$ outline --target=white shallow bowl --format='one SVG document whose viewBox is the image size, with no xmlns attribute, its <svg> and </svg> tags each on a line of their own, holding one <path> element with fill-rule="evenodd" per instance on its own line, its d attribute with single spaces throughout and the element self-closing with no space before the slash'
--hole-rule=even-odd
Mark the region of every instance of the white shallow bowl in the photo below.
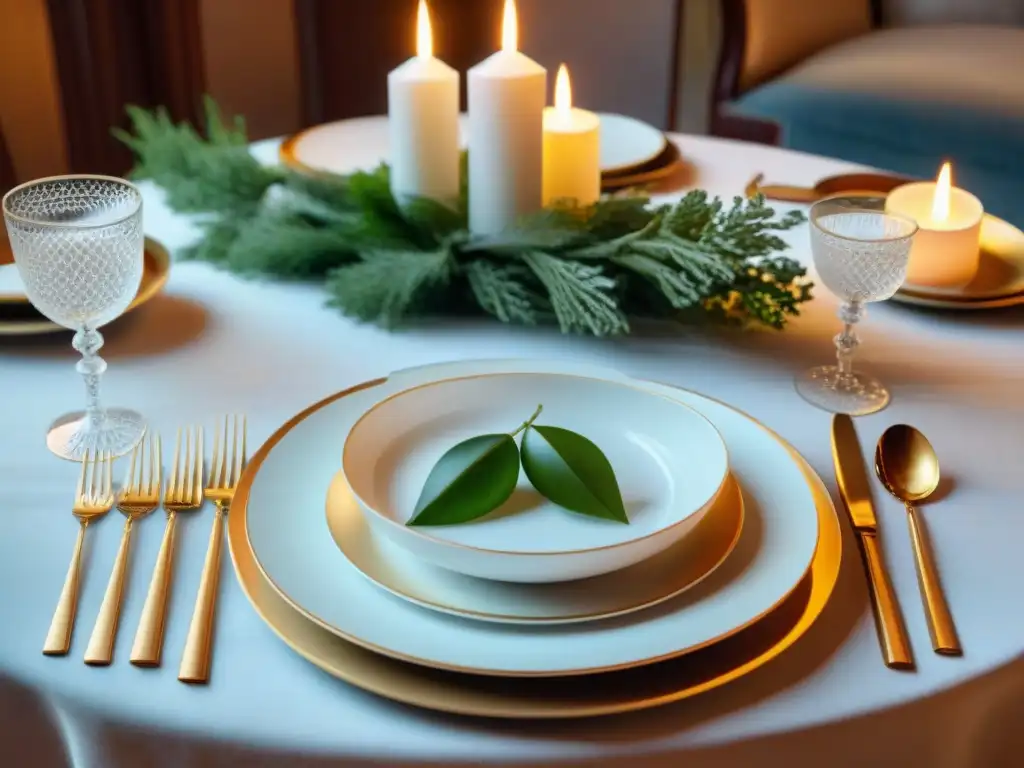
<svg viewBox="0 0 1024 768">
<path fill-rule="evenodd" d="M 343 471 L 357 501 L 375 534 L 438 566 L 478 578 L 529 583 L 557 582 L 591 577 L 628 567 L 668 548 L 695 527 L 720 493 L 729 471 L 725 443 L 713 425 L 699 413 L 677 401 L 626 383 L 562 374 L 514 373 L 475 376 L 436 382 L 400 392 L 370 409 L 353 427 L 344 446 Z M 630 521 L 629 525 L 570 512 L 540 496 L 521 472 L 518 487 L 509 500 L 495 512 L 474 522 L 448 526 L 407 527 L 430 469 L 447 450 L 463 440 L 483 434 L 514 431 L 540 404 L 545 408 L 536 424 L 564 427 L 588 437 L 606 454 L 614 470 Z"/>
</svg>

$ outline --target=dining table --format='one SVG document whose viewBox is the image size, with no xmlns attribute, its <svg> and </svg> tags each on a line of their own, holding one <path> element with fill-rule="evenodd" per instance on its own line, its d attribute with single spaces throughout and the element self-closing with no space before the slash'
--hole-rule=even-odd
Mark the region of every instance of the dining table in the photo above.
<svg viewBox="0 0 1024 768">
<path fill-rule="evenodd" d="M 837 586 L 825 610 L 806 634 L 777 660 L 725 686 L 678 703 L 627 715 L 548 722 L 501 721 L 441 714 L 391 702 L 337 680 L 294 653 L 264 624 L 247 600 L 224 553 L 209 684 L 184 685 L 177 676 L 213 519 L 211 508 L 179 515 L 175 571 L 168 612 L 163 666 L 147 670 L 130 664 L 127 657 L 163 532 L 161 514 L 136 523 L 114 664 L 88 667 L 81 657 L 119 545 L 121 522 L 116 512 L 90 527 L 83 566 L 75 643 L 67 657 L 45 657 L 41 649 L 78 532 L 70 508 L 79 468 L 48 453 L 44 438 L 51 419 L 85 402 L 68 333 L 0 340 L 0 765 L 15 768 L 150 766 L 419 766 L 440 765 L 735 766 L 1009 766 L 1024 762 L 1024 309 L 941 313 L 889 301 L 868 306 L 856 362 L 885 382 L 893 394 L 889 408 L 856 420 L 866 462 L 887 426 L 908 423 L 926 433 L 939 456 L 943 480 L 937 497 L 921 508 L 964 650 L 962 658 L 932 653 L 903 506 L 872 479 L 884 553 L 917 661 L 916 671 L 891 670 L 883 664 L 856 539 L 843 513 L 843 559 Z M 344 317 L 329 306 L 319 285 L 241 277 L 201 262 L 178 259 L 162 294 L 105 328 L 103 401 L 139 410 L 167 447 L 181 424 L 213 425 L 223 413 L 246 414 L 252 450 L 300 410 L 340 390 L 409 366 L 476 358 L 558 358 L 596 364 L 709 395 L 751 415 L 791 443 L 818 472 L 840 507 L 830 446 L 830 415 L 802 401 L 793 384 L 795 374 L 833 357 L 838 301 L 822 284 L 783 331 L 637 322 L 629 336 L 602 338 L 560 334 L 555 328 L 510 326 L 486 319 L 433 320 L 390 331 Z M 779 148 L 695 135 L 671 135 L 685 160 L 685 172 L 653 193 L 666 201 L 695 186 L 731 201 L 755 175 L 799 186 L 860 166 Z M 168 209 L 160 188 L 143 181 L 145 233 L 176 253 L 198 236 L 197 222 Z M 808 229 L 800 226 L 782 235 L 814 279 Z M 261 161 L 277 162 L 278 140 L 251 146 Z"/>
</svg>

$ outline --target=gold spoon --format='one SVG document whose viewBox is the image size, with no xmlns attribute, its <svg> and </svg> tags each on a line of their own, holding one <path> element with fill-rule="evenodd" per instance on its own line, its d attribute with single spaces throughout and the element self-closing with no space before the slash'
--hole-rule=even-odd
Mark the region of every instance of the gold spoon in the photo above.
<svg viewBox="0 0 1024 768">
<path fill-rule="evenodd" d="M 938 486 L 940 475 L 938 459 L 931 444 L 921 432 L 908 425 L 894 425 L 886 430 L 879 440 L 875 455 L 875 467 L 877 475 L 890 493 L 905 505 L 915 557 L 920 588 L 925 606 L 930 635 L 935 652 L 944 655 L 963 655 L 953 620 L 942 590 L 935 561 L 919 515 L 913 504 L 930 497 Z"/>
</svg>

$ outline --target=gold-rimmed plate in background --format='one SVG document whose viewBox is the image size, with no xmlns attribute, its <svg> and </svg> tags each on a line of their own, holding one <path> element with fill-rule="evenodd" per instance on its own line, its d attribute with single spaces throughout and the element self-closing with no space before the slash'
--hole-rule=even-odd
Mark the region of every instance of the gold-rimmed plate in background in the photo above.
<svg viewBox="0 0 1024 768">
<path fill-rule="evenodd" d="M 842 545 L 839 524 L 831 500 L 820 479 L 799 455 L 772 433 L 797 462 L 815 500 L 820 534 L 810 569 L 789 596 L 770 613 L 728 639 L 674 660 L 624 671 L 574 678 L 496 678 L 434 670 L 392 659 L 357 646 L 325 630 L 288 604 L 261 572 L 247 538 L 247 500 L 259 468 L 275 445 L 308 416 L 340 399 L 384 383 L 378 380 L 359 385 L 311 406 L 280 428 L 251 459 L 236 493 L 234 510 L 227 524 L 232 559 L 243 590 L 258 613 L 288 646 L 318 667 L 355 686 L 387 698 L 430 709 L 481 717 L 522 718 L 568 718 L 603 715 L 643 709 L 684 699 L 721 686 L 767 664 L 796 643 L 816 621 L 831 596 L 839 571 Z M 438 376 L 449 372 L 451 367 L 437 366 Z"/>
<path fill-rule="evenodd" d="M 285 166 L 302 173 L 322 173 L 349 174 L 359 170 L 369 170 L 390 157 L 390 141 L 386 116 L 370 116 L 337 121 L 316 125 L 285 138 L 279 149 L 279 160 Z M 601 165 L 602 179 L 645 170 L 649 172 L 659 159 L 667 156 L 671 143 L 662 131 L 637 119 L 612 113 L 600 113 L 601 133 Z M 460 119 L 461 143 L 466 146 L 468 120 L 465 114 Z"/>
<path fill-rule="evenodd" d="M 979 311 L 1009 308 L 1024 305 L 1024 293 L 994 299 L 972 300 L 959 300 L 914 294 L 900 289 L 890 300 L 907 305 L 929 309 L 946 310 L 961 312 Z"/>
<path fill-rule="evenodd" d="M 0 298 L 0 336 L 24 336 L 46 334 L 68 330 L 43 317 L 30 303 L 27 297 L 17 288 L 7 288 Z M 154 239 L 146 237 L 145 242 L 143 274 L 137 294 L 126 313 L 150 300 L 162 290 L 169 276 L 171 258 L 166 248 Z M 11 262 L 9 251 L 3 254 L 2 248 L 8 244 L 4 241 L 0 245 L 0 271 L 17 269 Z M 19 285 L 5 274 L 4 285 L 15 286 Z"/>
<path fill-rule="evenodd" d="M 602 192 L 606 193 L 631 188 L 653 185 L 666 180 L 685 167 L 685 162 L 678 146 L 673 141 L 668 141 L 663 151 L 649 162 L 623 172 L 610 172 L 602 174 L 601 185 Z"/>
<path fill-rule="evenodd" d="M 971 283 L 961 288 L 932 288 L 925 286 L 903 285 L 892 300 L 929 307 L 958 310 L 987 309 L 1017 305 L 1024 302 L 1024 232 L 1002 219 L 987 214 L 983 217 L 980 239 L 980 257 L 978 273 Z"/>
</svg>

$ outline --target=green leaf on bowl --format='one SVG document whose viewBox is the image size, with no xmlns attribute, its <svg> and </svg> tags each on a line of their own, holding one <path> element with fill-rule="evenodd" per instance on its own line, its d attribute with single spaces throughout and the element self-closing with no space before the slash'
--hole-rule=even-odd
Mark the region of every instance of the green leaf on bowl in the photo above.
<svg viewBox="0 0 1024 768">
<path fill-rule="evenodd" d="M 629 523 L 613 468 L 605 455 L 592 441 L 577 433 L 559 427 L 534 425 L 526 429 L 522 440 L 521 461 L 527 477 L 538 492 L 553 502 L 574 512 L 624 523 Z"/>
<path fill-rule="evenodd" d="M 471 438 L 458 444 L 446 452 L 432 469 L 418 499 L 413 517 L 407 524 L 411 526 L 447 525 L 468 522 L 484 516 L 501 505 L 512 495 L 519 477 L 519 450 L 511 434 L 488 434 Z"/>
</svg>

